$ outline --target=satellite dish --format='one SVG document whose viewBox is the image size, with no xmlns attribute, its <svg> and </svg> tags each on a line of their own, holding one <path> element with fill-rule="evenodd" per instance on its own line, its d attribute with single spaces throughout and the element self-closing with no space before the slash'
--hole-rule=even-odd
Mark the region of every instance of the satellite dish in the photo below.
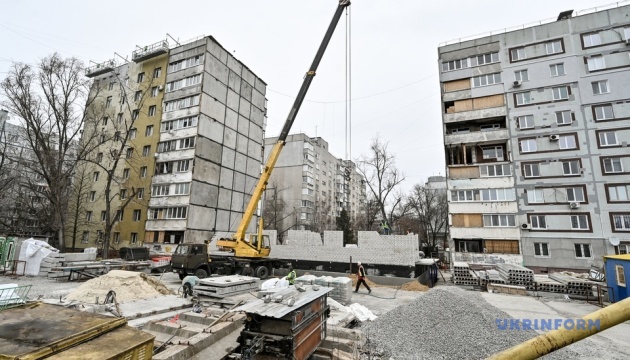
<svg viewBox="0 0 630 360">
<path fill-rule="evenodd" d="M 609 242 L 614 246 L 618 246 L 620 243 L 620 241 L 618 237 L 612 236 L 609 238 Z"/>
</svg>

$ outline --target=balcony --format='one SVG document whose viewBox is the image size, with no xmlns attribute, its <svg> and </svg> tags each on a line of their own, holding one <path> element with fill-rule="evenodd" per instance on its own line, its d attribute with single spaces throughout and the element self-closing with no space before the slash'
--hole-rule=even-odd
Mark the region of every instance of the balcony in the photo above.
<svg viewBox="0 0 630 360">
<path fill-rule="evenodd" d="M 146 60 L 163 54 L 168 53 L 169 49 L 168 44 L 165 40 L 144 47 L 136 50 L 132 54 L 132 60 L 137 63 Z"/>
<path fill-rule="evenodd" d="M 448 113 L 444 114 L 443 118 L 445 123 L 450 123 L 462 121 L 466 121 L 475 119 L 479 119 L 501 117 L 505 117 L 507 113 L 505 106 L 496 107 L 481 109 L 477 109 L 465 111 L 456 112 Z"/>
<path fill-rule="evenodd" d="M 447 134 L 445 137 L 445 145 L 468 143 L 481 143 L 493 141 L 504 140 L 509 140 L 508 129 L 496 129 L 498 130 L 486 131 L 481 131 L 465 133 L 451 134 Z"/>
<path fill-rule="evenodd" d="M 86 77 L 90 78 L 104 74 L 113 71 L 116 66 L 116 62 L 112 59 L 96 65 L 87 68 L 85 74 Z"/>
</svg>

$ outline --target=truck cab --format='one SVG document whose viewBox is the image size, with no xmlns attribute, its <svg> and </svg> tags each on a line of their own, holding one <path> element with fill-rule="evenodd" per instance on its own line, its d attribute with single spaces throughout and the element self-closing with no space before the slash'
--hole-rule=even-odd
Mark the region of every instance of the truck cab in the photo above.
<svg viewBox="0 0 630 360">
<path fill-rule="evenodd" d="M 173 272 L 177 272 L 181 280 L 188 275 L 194 275 L 200 278 L 208 277 L 211 273 L 208 263 L 210 262 L 206 244 L 178 244 L 178 245 L 171 257 L 171 265 Z"/>
</svg>

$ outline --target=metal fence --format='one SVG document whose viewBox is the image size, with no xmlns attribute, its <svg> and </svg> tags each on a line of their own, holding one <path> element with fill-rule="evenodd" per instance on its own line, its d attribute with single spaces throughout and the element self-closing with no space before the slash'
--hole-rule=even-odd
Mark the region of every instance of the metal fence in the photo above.
<svg viewBox="0 0 630 360">
<path fill-rule="evenodd" d="M 20 305 L 26 303 L 28 294 L 31 288 L 31 285 L 26 285 L 22 286 L 18 286 L 5 288 L 0 289 L 0 311 Z"/>
</svg>

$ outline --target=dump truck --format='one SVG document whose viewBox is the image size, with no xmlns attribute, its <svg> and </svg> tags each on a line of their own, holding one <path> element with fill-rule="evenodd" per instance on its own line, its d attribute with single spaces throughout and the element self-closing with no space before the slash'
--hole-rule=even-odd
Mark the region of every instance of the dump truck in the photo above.
<svg viewBox="0 0 630 360">
<path fill-rule="evenodd" d="M 209 249 L 211 241 L 207 240 L 202 244 L 183 243 L 178 245 L 171 259 L 171 267 L 182 279 L 190 273 L 202 279 L 212 274 L 240 274 L 248 263 L 254 270 L 254 276 L 264 279 L 268 276 L 271 269 L 278 267 L 284 262 L 279 259 L 273 259 L 269 257 L 271 246 L 268 236 L 263 235 L 263 223 L 261 217 L 259 221 L 256 234 L 245 234 L 247 229 L 258 206 L 279 156 L 286 142 L 287 137 L 315 75 L 320 62 L 343 12 L 346 7 L 350 5 L 350 0 L 340 0 L 332 20 L 320 45 L 313 61 L 304 78 L 303 82 L 276 143 L 271 150 L 260 177 L 255 187 L 236 232 L 229 238 L 221 238 L 217 240 L 216 245 L 219 251 L 214 253 Z"/>
</svg>

